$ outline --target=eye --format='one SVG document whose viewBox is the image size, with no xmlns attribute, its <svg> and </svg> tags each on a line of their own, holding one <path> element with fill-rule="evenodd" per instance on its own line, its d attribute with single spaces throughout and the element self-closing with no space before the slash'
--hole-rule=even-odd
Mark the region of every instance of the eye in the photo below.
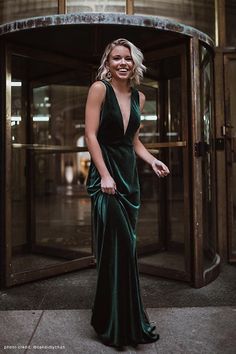
<svg viewBox="0 0 236 354">
<path fill-rule="evenodd" d="M 128 61 L 133 61 L 132 57 L 128 56 L 130 57 L 126 57 L 125 60 Z"/>
</svg>

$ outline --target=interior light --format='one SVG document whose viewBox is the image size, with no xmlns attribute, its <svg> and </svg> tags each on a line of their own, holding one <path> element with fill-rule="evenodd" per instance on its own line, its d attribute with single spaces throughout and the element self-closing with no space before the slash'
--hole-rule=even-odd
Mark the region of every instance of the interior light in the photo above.
<svg viewBox="0 0 236 354">
<path fill-rule="evenodd" d="M 178 136 L 178 133 L 176 132 L 167 132 L 167 134 L 165 135 L 170 136 Z"/>
<path fill-rule="evenodd" d="M 141 120 L 157 120 L 157 116 L 155 115 L 141 115 Z"/>
<path fill-rule="evenodd" d="M 36 121 L 34 122 L 39 121 L 41 122 L 44 121 L 46 121 L 44 122 L 49 121 L 49 116 L 33 116 L 33 121 Z"/>
<path fill-rule="evenodd" d="M 20 122 L 22 120 L 21 116 L 11 116 L 11 121 Z"/>
<path fill-rule="evenodd" d="M 14 87 L 18 87 L 22 86 L 22 82 L 18 81 L 11 81 L 11 86 Z"/>
<path fill-rule="evenodd" d="M 85 126 L 85 124 L 81 123 L 77 123 L 79 124 L 75 124 L 75 128 L 84 128 Z"/>
<path fill-rule="evenodd" d="M 159 133 L 149 132 L 140 132 L 140 134 L 138 135 L 147 137 L 149 136 L 150 137 L 156 136 L 160 136 L 160 134 Z"/>
</svg>

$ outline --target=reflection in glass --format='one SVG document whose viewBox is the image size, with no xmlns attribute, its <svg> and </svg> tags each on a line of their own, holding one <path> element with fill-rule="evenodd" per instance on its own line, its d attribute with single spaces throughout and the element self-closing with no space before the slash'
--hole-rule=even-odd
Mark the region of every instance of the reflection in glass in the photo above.
<svg viewBox="0 0 236 354">
<path fill-rule="evenodd" d="M 235 0 L 227 0 L 226 2 L 225 0 L 226 19 L 225 23 L 226 29 L 226 46 L 236 46 L 236 28 L 235 24 L 236 12 L 236 7 Z"/>
<path fill-rule="evenodd" d="M 78 153 L 72 151 L 83 141 L 84 133 L 84 120 L 83 116 L 87 87 L 60 85 L 52 85 L 33 88 L 33 97 L 34 117 L 50 117 L 47 119 L 33 120 L 34 143 L 53 147 L 45 153 L 34 152 L 34 199 L 35 233 L 37 245 L 44 246 L 44 251 L 50 248 L 52 253 L 59 254 L 61 250 L 65 259 L 81 258 L 92 254 L 90 212 L 90 199 L 87 194 L 85 186 L 82 182 L 81 175 L 83 170 L 85 181 L 90 159 L 88 152 L 84 152 L 84 159 L 78 159 Z M 55 145 L 59 145 L 62 150 L 52 151 Z M 64 147 L 70 147 L 71 152 L 62 151 Z"/>
<path fill-rule="evenodd" d="M 236 77 L 236 59 L 228 60 L 227 65 L 227 75 L 228 73 L 227 81 L 227 85 L 228 85 L 227 89 L 230 96 L 229 98 L 228 117 L 228 123 L 230 123 L 231 129 L 231 145 L 229 149 L 230 153 L 230 170 L 229 175 L 231 179 L 230 187 L 231 193 L 231 197 L 230 195 L 232 205 L 230 209 L 232 208 L 232 219 L 229 221 L 232 223 L 231 230 L 231 244 L 229 250 L 230 255 L 234 257 L 236 256 L 236 182 L 235 184 L 236 178 L 236 102 L 235 98 L 236 86 L 236 80 L 231 79 Z"/>
<path fill-rule="evenodd" d="M 82 190 L 73 177 L 73 167 L 69 165 L 64 169 L 64 178 L 56 173 L 60 167 L 61 160 L 68 160 L 68 154 L 64 153 L 49 153 L 45 154 L 41 153 L 34 154 L 35 164 L 35 177 L 34 181 L 35 185 L 34 205 L 35 209 L 35 229 L 36 247 L 44 246 L 44 251 L 48 253 L 50 249 L 52 254 L 56 254 L 61 255 L 62 260 L 78 258 L 92 254 L 91 245 L 90 201 L 85 190 Z M 69 154 L 70 158 L 73 155 Z"/>
<path fill-rule="evenodd" d="M 215 15 L 215 5 L 214 0 L 209 0 L 203 5 L 196 1 L 192 0 L 184 0 L 186 1 L 178 0 L 160 0 L 156 1 L 150 0 L 134 0 L 134 13 L 137 14 L 159 16 L 171 19 L 185 24 L 186 25 L 192 26 L 206 33 L 214 39 L 215 33 L 215 25 L 214 21 Z"/>
<path fill-rule="evenodd" d="M 201 46 L 201 63 L 200 67 L 201 71 L 201 131 L 202 137 L 201 137 L 204 147 L 204 155 L 202 158 L 202 175 L 203 191 L 202 195 L 203 201 L 203 252 L 204 268 L 208 268 L 214 261 L 216 253 L 215 224 L 215 217 L 214 186 L 213 181 L 215 173 L 214 172 L 214 145 L 213 139 L 214 135 L 213 118 L 213 102 L 212 79 L 212 60 L 210 54 L 205 47 Z"/>
<path fill-rule="evenodd" d="M 185 236 L 188 231 L 185 220 L 184 177 L 183 148 L 167 148 L 151 149 L 151 151 L 158 159 L 163 160 L 169 167 L 172 173 L 165 179 L 158 179 L 150 166 L 140 160 L 138 162 L 141 191 L 141 201 L 140 216 L 138 226 L 138 248 L 140 255 L 139 260 L 140 264 L 144 265 L 161 267 L 185 272 L 185 258 L 186 254 L 185 245 Z M 141 89 L 144 93 L 146 97 L 146 101 L 141 124 L 140 137 L 143 143 L 177 142 L 183 139 L 183 132 L 182 125 L 184 124 L 182 116 L 181 95 L 180 60 L 168 59 L 156 63 L 152 62 L 151 69 L 158 73 L 160 68 L 165 68 L 167 75 L 169 66 L 173 77 L 161 82 L 145 79 Z M 161 106 L 167 108 L 161 110 Z"/>
<path fill-rule="evenodd" d="M 0 2 L 0 24 L 8 22 L 32 17 L 50 15 L 58 13 L 58 0 L 49 0 L 51 1 L 45 0 L 22 0 L 18 1 L 12 0 L 4 0 Z"/>
<path fill-rule="evenodd" d="M 143 160 L 139 159 L 137 160 L 138 166 L 141 194 L 141 206 L 139 214 L 138 225 L 137 229 L 138 237 L 137 243 L 138 249 L 142 252 L 149 248 L 154 249 L 158 247 L 159 229 L 159 187 L 156 176 L 152 172 L 148 164 L 146 164 Z M 140 90 L 145 94 L 146 98 L 145 106 L 141 116 L 140 138 L 143 143 L 149 143 L 156 142 L 158 137 L 157 128 L 158 117 L 156 112 L 158 92 L 157 83 L 149 80 L 146 77 Z"/>
<path fill-rule="evenodd" d="M 125 13 L 125 5 L 126 1 L 124 0 L 104 0 L 100 1 L 96 0 L 86 0 L 88 1 L 80 0 L 67 0 L 67 13 L 84 12 L 116 12 Z"/>
<path fill-rule="evenodd" d="M 12 119 L 11 129 L 12 141 L 12 223 L 11 227 L 12 235 L 12 265 L 14 273 L 41 269 L 75 259 L 81 259 L 92 254 L 90 198 L 87 194 L 84 183 L 86 179 L 90 160 L 90 155 L 86 151 L 78 158 L 77 150 L 83 140 L 84 134 L 84 108 L 88 90 L 88 86 L 80 86 L 76 83 L 64 84 L 51 84 L 34 87 L 31 93 L 32 101 L 27 108 L 28 85 L 26 81 L 13 78 L 11 87 L 12 105 L 11 103 Z M 28 61 L 14 55 L 13 70 L 19 79 L 21 72 L 21 65 L 28 66 Z"/>
<path fill-rule="evenodd" d="M 11 180 L 11 193 L 12 197 L 11 201 L 12 239 L 12 252 L 14 256 L 20 253 L 27 245 L 27 227 L 26 218 L 27 202 L 26 198 L 27 192 L 27 186 L 25 178 L 26 155 L 26 151 L 12 148 L 12 158 L 11 160 L 12 166 Z M 18 80 L 13 79 L 11 83 L 11 135 L 12 143 L 26 143 L 26 117 L 24 108 L 22 104 L 22 90 L 23 82 Z"/>
</svg>

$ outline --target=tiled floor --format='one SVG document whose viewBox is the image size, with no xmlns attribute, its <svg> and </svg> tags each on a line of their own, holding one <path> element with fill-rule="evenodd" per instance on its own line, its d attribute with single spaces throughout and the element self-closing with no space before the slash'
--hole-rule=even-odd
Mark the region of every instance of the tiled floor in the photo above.
<svg viewBox="0 0 236 354">
<path fill-rule="evenodd" d="M 0 311 L 13 310 L 70 310 L 91 309 L 95 292 L 97 273 L 95 268 L 92 268 L 73 272 L 45 279 L 0 290 Z M 225 264 L 216 280 L 204 287 L 197 289 L 191 287 L 188 283 L 144 274 L 140 274 L 141 291 L 145 307 L 150 308 L 175 307 L 179 308 L 186 307 L 230 306 L 236 306 L 236 265 Z"/>
<path fill-rule="evenodd" d="M 114 353 L 118 351 L 114 348 L 105 346 L 98 340 L 93 328 L 90 325 L 91 310 L 49 310 L 23 311 L 19 311 L 12 311 L 0 312 L 0 341 L 1 345 L 0 349 L 0 353 L 40 353 L 85 354 Z M 190 308 L 158 308 L 147 309 L 150 319 L 156 322 L 160 339 L 155 343 L 140 345 L 134 349 L 133 347 L 126 347 L 121 351 L 125 353 L 166 354 L 235 354 L 236 350 L 236 307 L 210 307 Z"/>
</svg>

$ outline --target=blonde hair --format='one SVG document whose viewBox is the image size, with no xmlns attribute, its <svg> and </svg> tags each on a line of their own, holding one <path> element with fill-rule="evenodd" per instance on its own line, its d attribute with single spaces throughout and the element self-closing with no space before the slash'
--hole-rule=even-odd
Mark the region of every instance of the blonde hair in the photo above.
<svg viewBox="0 0 236 354">
<path fill-rule="evenodd" d="M 123 46 L 129 49 L 132 58 L 134 63 L 133 74 L 130 79 L 133 84 L 140 84 L 140 79 L 144 78 L 143 77 L 143 72 L 146 71 L 146 66 L 144 66 L 142 62 L 144 58 L 142 53 L 140 49 L 136 47 L 136 46 L 126 39 L 121 38 L 116 40 L 115 40 L 107 45 L 103 54 L 101 61 L 100 67 L 98 68 L 98 72 L 96 78 L 97 79 L 99 80 L 104 79 L 108 81 L 111 79 L 108 74 L 109 70 L 106 66 L 107 61 L 108 63 L 109 55 L 113 49 L 117 46 Z"/>
</svg>

